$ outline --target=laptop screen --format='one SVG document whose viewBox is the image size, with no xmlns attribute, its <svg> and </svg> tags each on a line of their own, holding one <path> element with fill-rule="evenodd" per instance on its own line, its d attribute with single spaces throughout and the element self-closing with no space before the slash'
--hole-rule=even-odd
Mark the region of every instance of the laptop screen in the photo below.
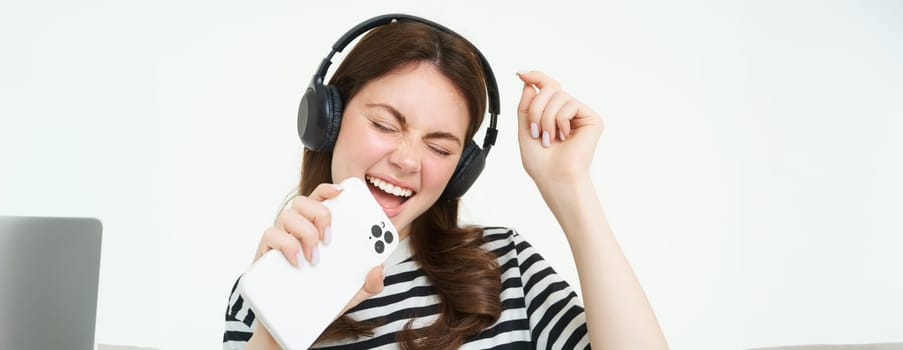
<svg viewBox="0 0 903 350">
<path fill-rule="evenodd" d="M 99 220 L 91 218 L 68 218 L 0 216 L 0 303 L 0 349 L 93 349 L 96 315 L 102 226 Z"/>
</svg>

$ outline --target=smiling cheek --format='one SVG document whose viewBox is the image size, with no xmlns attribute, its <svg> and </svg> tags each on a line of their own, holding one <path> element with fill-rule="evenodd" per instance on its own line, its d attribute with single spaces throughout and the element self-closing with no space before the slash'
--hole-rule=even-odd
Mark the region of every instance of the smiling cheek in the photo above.
<svg viewBox="0 0 903 350">
<path fill-rule="evenodd" d="M 383 159 L 388 158 L 391 153 L 397 146 L 395 141 L 385 135 L 382 135 L 374 131 L 369 132 L 362 132 L 356 139 L 363 146 L 357 150 L 361 156 L 365 157 L 367 159 L 361 164 L 365 164 L 368 168 L 373 166 L 380 162 Z"/>
<path fill-rule="evenodd" d="M 435 159 L 425 160 L 422 165 L 421 172 L 422 186 L 424 189 L 429 188 L 431 193 L 435 196 L 434 201 L 441 195 L 454 170 L 456 163 L 450 159 Z"/>
<path fill-rule="evenodd" d="M 454 170 L 456 163 L 446 159 L 430 159 L 423 162 L 421 169 L 421 194 L 425 194 L 423 200 L 428 202 L 427 207 L 431 206 L 441 195 Z"/>
<path fill-rule="evenodd" d="M 343 125 L 343 130 L 336 145 L 333 162 L 333 179 L 336 183 L 352 176 L 363 178 L 367 171 L 389 155 L 394 146 L 390 140 L 366 129 L 363 125 L 351 123 Z"/>
</svg>

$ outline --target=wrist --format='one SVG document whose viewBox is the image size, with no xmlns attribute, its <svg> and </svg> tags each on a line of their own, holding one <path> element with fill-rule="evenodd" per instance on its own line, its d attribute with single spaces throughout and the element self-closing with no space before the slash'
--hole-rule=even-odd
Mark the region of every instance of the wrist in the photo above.
<svg viewBox="0 0 903 350">
<path fill-rule="evenodd" d="M 573 252 L 584 251 L 588 249 L 595 251 L 593 247 L 599 247 L 598 242 L 612 239 L 611 230 L 600 200 L 591 181 L 586 180 L 574 182 L 562 182 L 548 183 L 541 191 L 546 204 L 556 219 L 570 245 Z"/>
<path fill-rule="evenodd" d="M 568 219 L 583 212 L 587 209 L 598 205 L 598 199 L 594 184 L 588 176 L 577 179 L 556 179 L 536 184 L 546 204 L 561 224 L 565 224 Z"/>
<path fill-rule="evenodd" d="M 594 185 L 589 175 L 574 177 L 558 177 L 534 180 L 537 188 L 546 200 L 554 198 L 573 196 L 585 191 L 594 191 Z"/>
</svg>

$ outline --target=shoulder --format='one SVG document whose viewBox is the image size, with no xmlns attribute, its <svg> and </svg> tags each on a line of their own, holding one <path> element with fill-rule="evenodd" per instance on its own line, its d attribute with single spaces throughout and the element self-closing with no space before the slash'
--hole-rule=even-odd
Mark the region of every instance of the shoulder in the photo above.
<svg viewBox="0 0 903 350">
<path fill-rule="evenodd" d="M 494 253 L 497 257 L 500 265 L 516 264 L 517 256 L 523 257 L 524 253 L 534 253 L 532 246 L 514 229 L 509 227 L 491 226 L 482 227 L 484 242 L 481 248 Z"/>
<path fill-rule="evenodd" d="M 500 226 L 479 226 L 483 231 L 483 235 L 487 242 L 491 241 L 500 240 L 509 240 L 518 233 L 513 228 Z"/>
<path fill-rule="evenodd" d="M 519 251 L 530 246 L 523 237 L 514 229 L 509 227 L 495 226 L 482 226 L 484 242 L 483 248 L 489 250 L 494 250 L 500 246 L 509 245 L 513 245 Z"/>
</svg>

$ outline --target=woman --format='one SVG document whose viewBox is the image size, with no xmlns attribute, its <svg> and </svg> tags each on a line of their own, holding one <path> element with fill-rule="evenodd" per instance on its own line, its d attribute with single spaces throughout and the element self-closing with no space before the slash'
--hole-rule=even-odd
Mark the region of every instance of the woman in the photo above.
<svg viewBox="0 0 903 350">
<path fill-rule="evenodd" d="M 476 133 L 486 108 L 486 84 L 476 50 L 461 37 L 418 22 L 400 21 L 375 28 L 362 38 L 337 69 L 331 81 L 345 102 L 335 147 L 322 153 L 305 149 L 299 193 L 262 236 L 255 260 L 271 249 L 278 249 L 294 264 L 301 256 L 315 264 L 319 259 L 318 243 L 330 240 L 329 212 L 321 202 L 337 195 L 342 190 L 332 185 L 352 176 L 364 179 L 403 239 L 391 262 L 370 271 L 362 289 L 348 305 L 345 312 L 320 337 L 314 348 L 370 348 L 379 347 L 415 349 L 496 348 L 586 348 L 591 343 L 601 349 L 660 349 L 668 347 L 646 298 L 612 234 L 590 177 L 589 166 L 604 123 L 596 113 L 564 92 L 555 80 L 538 71 L 517 73 L 524 85 L 518 108 L 518 137 L 523 165 L 562 228 L 574 254 L 584 298 L 585 311 L 575 293 L 517 233 L 506 228 L 458 226 L 458 199 L 444 194 L 468 140 Z M 233 289 L 226 315 L 225 348 L 269 349 L 278 347 L 263 325 L 255 324 L 253 312 Z"/>
</svg>

